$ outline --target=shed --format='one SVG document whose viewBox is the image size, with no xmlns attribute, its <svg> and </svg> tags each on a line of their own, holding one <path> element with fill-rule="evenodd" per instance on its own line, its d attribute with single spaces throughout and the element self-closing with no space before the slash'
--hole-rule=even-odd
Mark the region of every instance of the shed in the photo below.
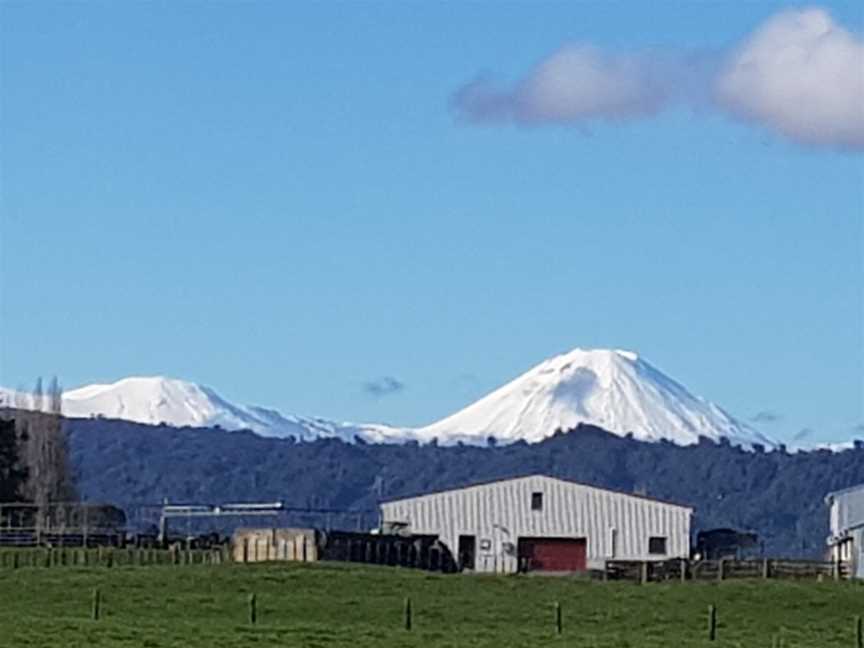
<svg viewBox="0 0 864 648">
<path fill-rule="evenodd" d="M 758 536 L 756 533 L 727 528 L 717 528 L 700 531 L 696 534 L 696 554 L 700 559 L 715 560 L 725 559 L 738 560 L 752 559 L 761 553 L 761 549 Z"/>
<path fill-rule="evenodd" d="M 831 561 L 848 563 L 851 568 L 851 575 L 856 578 L 864 578 L 864 484 L 829 493 L 826 497 L 826 503 L 829 508 L 829 518 L 830 534 L 827 541 Z"/>
<path fill-rule="evenodd" d="M 411 533 L 437 536 L 456 558 L 460 568 L 482 572 L 510 573 L 529 570 L 563 572 L 603 569 L 607 560 L 656 561 L 689 557 L 692 508 L 632 494 L 617 492 L 580 483 L 542 475 L 532 475 L 389 501 L 380 504 L 382 528 L 397 525 Z"/>
</svg>

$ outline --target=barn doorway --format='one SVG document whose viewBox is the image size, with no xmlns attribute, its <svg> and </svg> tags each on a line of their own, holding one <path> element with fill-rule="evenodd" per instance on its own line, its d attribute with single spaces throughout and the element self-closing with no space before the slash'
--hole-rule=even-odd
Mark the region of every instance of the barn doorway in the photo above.
<svg viewBox="0 0 864 648">
<path fill-rule="evenodd" d="M 519 538 L 518 545 L 518 553 L 520 569 L 526 571 L 568 572 L 585 571 L 587 567 L 587 542 L 585 538 L 570 539 L 566 538 Z"/>
<path fill-rule="evenodd" d="M 476 537 L 472 535 L 460 535 L 458 539 L 458 558 L 460 570 L 468 569 L 475 570 L 476 541 Z"/>
</svg>

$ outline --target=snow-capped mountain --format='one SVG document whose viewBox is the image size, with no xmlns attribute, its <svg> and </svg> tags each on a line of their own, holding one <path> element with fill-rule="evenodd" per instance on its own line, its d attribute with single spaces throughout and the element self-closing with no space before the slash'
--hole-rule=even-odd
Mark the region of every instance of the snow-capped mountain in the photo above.
<svg viewBox="0 0 864 648">
<path fill-rule="evenodd" d="M 265 407 L 236 405 L 221 397 L 211 388 L 185 381 L 162 377 L 129 377 L 110 384 L 95 384 L 64 392 L 62 402 L 64 416 L 78 418 L 100 417 L 126 420 L 153 425 L 164 424 L 175 426 L 209 427 L 218 426 L 230 430 L 248 429 L 265 436 L 288 437 L 309 440 L 322 437 L 337 437 L 351 442 L 358 433 L 365 437 L 387 439 L 386 426 L 359 426 L 348 423 L 344 424 L 323 419 L 285 415 Z M 4 404 L 32 408 L 33 396 L 0 388 L 0 405 Z"/>
<path fill-rule="evenodd" d="M 545 361 L 461 411 L 417 431 L 417 436 L 422 440 L 433 438 L 468 441 L 493 436 L 500 442 L 510 442 L 523 439 L 529 442 L 540 441 L 558 429 L 568 430 L 581 423 L 593 424 L 620 435 L 632 433 L 635 438 L 648 441 L 668 440 L 683 445 L 696 443 L 700 435 L 716 440 L 726 438 L 734 444 L 748 446 L 756 443 L 773 446 L 774 442 L 757 431 L 732 417 L 718 406 L 693 395 L 684 387 L 632 352 L 616 350 L 590 350 L 577 349 Z"/>
<path fill-rule="evenodd" d="M 717 440 L 723 438 L 746 447 L 756 443 L 773 446 L 773 441 L 724 412 L 721 408 L 696 396 L 630 351 L 577 349 L 547 360 L 462 410 L 428 426 L 417 428 L 397 428 L 383 425 L 346 423 L 289 415 L 265 407 L 236 405 L 226 400 L 210 388 L 165 377 L 128 378 L 108 385 L 91 385 L 63 393 L 64 414 L 73 417 L 103 416 L 151 424 L 163 423 L 176 426 L 220 426 L 226 429 L 249 429 L 266 436 L 294 436 L 301 440 L 332 436 L 353 442 L 356 435 L 373 442 L 437 439 L 442 444 L 462 442 L 484 444 L 490 436 L 503 443 L 523 440 L 536 443 L 559 429 L 568 430 L 582 423 L 597 425 L 619 435 L 631 433 L 635 438 L 650 441 L 665 439 L 680 444 L 696 443 L 700 435 Z M 6 390 L 6 401 L 11 405 L 15 394 Z"/>
</svg>

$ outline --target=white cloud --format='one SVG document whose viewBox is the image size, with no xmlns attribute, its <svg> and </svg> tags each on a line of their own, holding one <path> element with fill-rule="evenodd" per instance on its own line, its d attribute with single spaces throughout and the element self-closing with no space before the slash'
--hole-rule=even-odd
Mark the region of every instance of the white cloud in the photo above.
<svg viewBox="0 0 864 648">
<path fill-rule="evenodd" d="M 512 120 L 520 122 L 549 122 L 570 123 L 598 118 L 617 120 L 653 115 L 663 108 L 670 98 L 659 60 L 647 54 L 610 54 L 589 45 L 567 45 L 544 60 L 521 82 L 511 89 L 498 89 L 488 78 L 480 78 L 466 85 L 456 93 L 456 106 L 466 118 L 476 121 Z"/>
<path fill-rule="evenodd" d="M 649 117 L 675 104 L 708 105 L 734 117 L 762 125 L 802 144 L 864 150 L 864 43 L 838 25 L 821 9 L 784 11 L 769 19 L 741 44 L 718 57 L 684 52 L 617 53 L 604 51 L 587 44 L 568 44 L 541 61 L 525 78 L 509 87 L 497 85 L 487 77 L 478 78 L 459 89 L 453 99 L 460 117 L 472 122 L 556 123 L 578 125 L 595 120 L 617 121 Z"/>
<path fill-rule="evenodd" d="M 717 105 L 738 117 L 758 122 L 798 142 L 856 149 L 864 149 L 864 43 L 838 25 L 821 8 L 783 12 L 770 19 L 729 56 L 715 83 Z"/>
<path fill-rule="evenodd" d="M 566 46 L 541 63 L 518 89 L 518 117 L 528 121 L 572 121 L 589 118 L 624 119 L 654 114 L 660 110 L 667 99 L 667 92 L 663 89 L 660 77 L 651 58 L 646 55 L 610 55 L 590 46 Z"/>
</svg>

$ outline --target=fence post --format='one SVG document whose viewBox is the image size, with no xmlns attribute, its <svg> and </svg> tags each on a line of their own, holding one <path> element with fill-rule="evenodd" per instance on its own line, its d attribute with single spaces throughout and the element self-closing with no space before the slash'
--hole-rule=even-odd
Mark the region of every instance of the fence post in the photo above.
<svg viewBox="0 0 864 648">
<path fill-rule="evenodd" d="M 721 558 L 718 563 L 718 580 L 722 581 L 724 579 L 725 573 L 724 575 L 725 566 L 724 559 Z"/>
<path fill-rule="evenodd" d="M 648 583 L 649 579 L 649 565 L 647 561 L 643 561 L 641 564 L 640 580 L 643 585 Z"/>
<path fill-rule="evenodd" d="M 762 575 L 763 579 L 768 579 L 770 575 L 770 568 L 769 559 L 764 558 L 762 564 Z"/>
<path fill-rule="evenodd" d="M 685 583 L 687 576 L 687 560 L 682 558 L 680 561 L 680 579 L 681 583 Z"/>
<path fill-rule="evenodd" d="M 404 626 L 406 631 L 410 631 L 412 628 L 412 610 L 411 601 L 410 597 L 406 597 L 404 601 Z"/>
<path fill-rule="evenodd" d="M 98 621 L 100 617 L 101 596 L 99 588 L 94 588 L 92 594 L 92 601 L 91 616 L 93 621 Z"/>
<path fill-rule="evenodd" d="M 856 648 L 864 648 L 864 626 L 862 626 L 862 618 L 860 615 L 855 617 L 855 628 L 856 642 L 855 644 Z"/>
<path fill-rule="evenodd" d="M 713 642 L 716 638 L 716 608 L 714 604 L 708 606 L 708 640 Z"/>
<path fill-rule="evenodd" d="M 88 512 L 89 508 L 86 504 L 83 507 L 83 525 L 82 542 L 82 546 L 86 549 L 88 546 Z"/>
<path fill-rule="evenodd" d="M 257 623 L 257 599 L 255 593 L 251 593 L 248 598 L 249 614 L 249 623 L 253 625 Z"/>
<path fill-rule="evenodd" d="M 561 635 L 563 631 L 562 618 L 562 612 L 560 602 L 556 601 L 554 605 L 556 634 Z"/>
</svg>

